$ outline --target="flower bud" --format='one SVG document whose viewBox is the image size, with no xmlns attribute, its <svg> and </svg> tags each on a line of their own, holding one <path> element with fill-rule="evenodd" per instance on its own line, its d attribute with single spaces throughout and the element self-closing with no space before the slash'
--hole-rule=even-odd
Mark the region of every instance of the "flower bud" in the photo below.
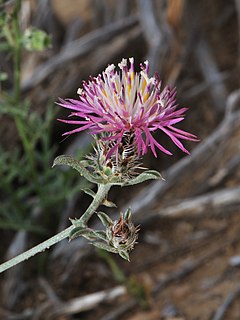
<svg viewBox="0 0 240 320">
<path fill-rule="evenodd" d="M 109 240 L 109 244 L 119 251 L 129 251 L 133 249 L 136 243 L 138 236 L 139 227 L 135 227 L 131 220 L 131 211 L 127 209 L 127 214 L 120 214 L 120 219 L 116 221 L 115 221 L 110 225 L 106 231 L 106 235 L 108 240 Z"/>
</svg>

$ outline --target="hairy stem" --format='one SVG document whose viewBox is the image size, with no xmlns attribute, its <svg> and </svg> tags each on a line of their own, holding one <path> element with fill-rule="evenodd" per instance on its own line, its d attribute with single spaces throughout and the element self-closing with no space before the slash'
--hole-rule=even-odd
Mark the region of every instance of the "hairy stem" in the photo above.
<svg viewBox="0 0 240 320">
<path fill-rule="evenodd" d="M 6 262 L 0 265 L 0 273 L 18 264 L 19 263 L 24 261 L 37 254 L 38 253 L 43 251 L 47 249 L 51 246 L 55 244 L 68 237 L 69 233 L 71 232 L 74 227 L 75 226 L 71 226 L 66 229 L 52 237 L 36 246 L 13 258 Z"/>
<path fill-rule="evenodd" d="M 52 237 L 36 246 L 28 250 L 6 262 L 0 265 L 0 273 L 26 260 L 40 252 L 41 252 L 47 249 L 51 246 L 55 244 L 68 237 L 71 232 L 77 225 L 82 226 L 86 226 L 87 223 L 108 193 L 112 185 L 108 184 L 109 185 L 98 185 L 98 190 L 92 202 L 80 219 L 74 221 L 74 225 L 69 227 Z"/>
<path fill-rule="evenodd" d="M 79 224 L 85 225 L 94 213 L 103 200 L 106 196 L 111 187 L 111 184 L 99 184 L 98 186 L 98 190 L 96 194 L 94 199 L 88 208 L 79 220 Z"/>
</svg>

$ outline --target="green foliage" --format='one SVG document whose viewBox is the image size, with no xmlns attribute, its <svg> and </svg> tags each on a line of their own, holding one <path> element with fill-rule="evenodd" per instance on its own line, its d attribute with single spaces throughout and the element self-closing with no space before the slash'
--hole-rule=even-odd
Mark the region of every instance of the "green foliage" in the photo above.
<svg viewBox="0 0 240 320">
<path fill-rule="evenodd" d="M 31 51 L 42 51 L 50 47 L 51 47 L 51 39 L 44 31 L 31 27 L 33 28 L 28 28 L 24 33 L 22 39 L 23 45 L 26 50 Z"/>
<path fill-rule="evenodd" d="M 100 177 L 98 177 L 90 172 L 86 167 L 87 163 L 84 159 L 84 161 L 80 161 L 70 156 L 61 155 L 56 158 L 53 163 L 53 167 L 57 165 L 65 165 L 69 166 L 78 171 L 81 176 L 84 176 L 85 179 L 92 183 L 97 183 L 95 184 L 102 183 L 104 184 L 106 182 Z"/>
<path fill-rule="evenodd" d="M 112 219 L 106 214 L 103 212 L 98 212 L 97 214 L 99 218 L 104 226 L 106 228 L 110 227 L 113 223 Z"/>
<path fill-rule="evenodd" d="M 53 167 L 57 165 L 66 165 L 78 171 L 80 175 L 84 177 L 87 180 L 92 183 L 99 184 L 107 184 L 125 186 L 129 186 L 141 183 L 150 180 L 163 179 L 160 173 L 154 170 L 149 170 L 145 171 L 134 178 L 129 178 L 123 177 L 125 178 L 117 177 L 117 178 L 113 175 L 106 178 L 102 175 L 91 172 L 92 171 L 88 169 L 91 167 L 89 162 L 85 160 L 80 161 L 70 156 L 61 155 L 56 158 L 53 163 Z M 117 206 L 112 202 L 106 200 L 103 204 L 110 207 Z"/>
<path fill-rule="evenodd" d="M 49 47 L 50 43 L 50 37 L 44 32 L 35 28 L 31 28 L 23 33 L 20 27 L 19 15 L 21 7 L 21 0 L 16 0 L 10 10 L 0 13 L 0 51 L 7 52 L 6 58 L 10 59 L 13 66 L 13 80 L 10 76 L 9 82 L 12 81 L 12 89 L 7 92 L 2 91 L 0 94 L 0 115 L 6 115 L 14 120 L 17 130 L 20 143 L 12 150 L 6 150 L 0 146 L 0 228 L 19 230 L 26 230 L 41 233 L 46 233 L 49 228 L 49 224 L 61 213 L 65 201 L 87 185 L 84 181 L 77 179 L 72 171 L 65 172 L 52 170 L 51 167 L 56 151 L 56 147 L 51 143 L 51 127 L 56 115 L 55 109 L 50 101 L 43 116 L 32 110 L 30 101 L 23 101 L 21 98 L 20 81 L 21 75 L 21 60 L 24 49 L 39 51 Z M 0 74 L 0 82 L 8 79 L 8 75 L 2 71 Z M 41 219 L 41 228 L 37 222 L 37 219 Z"/>
<path fill-rule="evenodd" d="M 51 169 L 51 164 L 53 160 L 56 149 L 51 143 L 50 139 L 51 135 L 51 127 L 50 125 L 55 117 L 55 113 L 50 105 L 44 117 L 40 117 L 37 113 L 32 112 L 24 113 L 19 116 L 21 125 L 24 131 L 22 138 L 24 141 L 24 151 L 20 146 L 11 151 L 7 151 L 0 147 L 0 179 L 1 183 L 0 192 L 1 196 L 0 217 L 0 228 L 21 229 L 41 232 L 45 230 L 35 225 L 32 220 L 36 210 L 42 214 L 43 222 L 54 216 L 60 212 L 65 201 L 81 190 L 85 186 L 84 181 L 77 179 L 72 171 L 55 171 Z M 7 113 L 8 105 L 5 105 L 0 111 Z M 14 114 L 13 110 L 10 110 L 8 114 Z"/>
<path fill-rule="evenodd" d="M 123 183 L 122 182 L 122 186 L 128 186 L 138 184 L 144 182 L 148 180 L 153 180 L 160 179 L 164 180 L 159 172 L 154 170 L 147 170 L 140 174 L 136 177 L 129 180 Z"/>
</svg>

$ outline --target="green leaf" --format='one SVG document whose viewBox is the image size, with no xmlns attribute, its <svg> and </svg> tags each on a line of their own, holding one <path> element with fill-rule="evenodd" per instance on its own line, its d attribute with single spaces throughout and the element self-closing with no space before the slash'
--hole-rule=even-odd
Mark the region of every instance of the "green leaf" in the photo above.
<svg viewBox="0 0 240 320">
<path fill-rule="evenodd" d="M 84 231 L 84 227 L 76 227 L 70 232 L 69 236 L 70 240 L 71 240 L 77 237 L 81 236 Z"/>
<path fill-rule="evenodd" d="M 121 257 L 126 260 L 130 262 L 130 260 L 129 255 L 127 251 L 122 251 L 118 252 Z"/>
<path fill-rule="evenodd" d="M 89 181 L 96 184 L 100 183 L 104 183 L 104 180 L 100 178 L 94 176 L 85 168 L 86 161 L 83 162 L 73 158 L 74 157 L 62 155 L 60 156 L 58 156 L 54 161 L 52 167 L 56 166 L 57 165 L 66 165 L 71 167 L 79 172 L 81 176 L 83 176 Z"/>
<path fill-rule="evenodd" d="M 88 240 L 91 241 L 91 242 L 97 240 L 95 239 L 99 239 L 98 238 L 95 233 L 95 231 L 91 230 L 93 231 L 87 231 L 82 233 L 82 237 L 83 237 Z"/>
<path fill-rule="evenodd" d="M 106 232 L 102 230 L 97 230 L 99 231 L 95 231 L 96 236 L 100 239 L 104 241 L 107 241 Z"/>
<path fill-rule="evenodd" d="M 128 208 L 124 214 L 123 215 L 123 219 L 125 220 L 129 220 L 130 219 L 132 214 L 131 209 L 132 208 Z"/>
<path fill-rule="evenodd" d="M 138 184 L 143 182 L 149 180 L 161 179 L 164 180 L 160 173 L 158 171 L 152 170 L 147 170 L 136 177 L 122 184 L 122 186 L 126 186 Z"/>
<path fill-rule="evenodd" d="M 108 252 L 117 253 L 116 249 L 115 249 L 107 244 L 106 244 L 102 242 L 95 242 L 93 243 L 92 243 L 95 247 L 108 251 Z"/>
<path fill-rule="evenodd" d="M 97 214 L 98 216 L 105 228 L 107 228 L 113 224 L 113 222 L 109 216 L 103 212 L 97 212 Z"/>
<path fill-rule="evenodd" d="M 115 207 L 116 209 L 117 205 L 115 203 L 106 199 L 104 199 L 101 204 L 106 206 L 109 207 Z"/>
<path fill-rule="evenodd" d="M 16 107 L 6 102 L 1 100 L 0 102 L 1 106 L 0 113 L 3 114 L 7 114 L 11 116 L 19 116 L 25 119 L 27 114 L 25 110 L 24 109 L 19 107 L 19 106 Z"/>
<path fill-rule="evenodd" d="M 69 236 L 70 240 L 71 240 L 77 237 L 82 236 L 91 241 L 96 240 L 97 236 L 94 230 L 93 230 L 89 228 L 80 227 L 76 227 L 70 232 Z"/>
<path fill-rule="evenodd" d="M 89 188 L 85 188 L 80 190 L 84 191 L 83 192 L 89 195 L 93 198 L 95 198 L 96 193 L 91 189 Z"/>
</svg>

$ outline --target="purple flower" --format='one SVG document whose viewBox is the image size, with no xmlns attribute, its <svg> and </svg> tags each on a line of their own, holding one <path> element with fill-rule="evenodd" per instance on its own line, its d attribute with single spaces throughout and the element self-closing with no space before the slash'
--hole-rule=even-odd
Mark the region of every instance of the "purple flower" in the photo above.
<svg viewBox="0 0 240 320">
<path fill-rule="evenodd" d="M 121 71 L 115 71 L 115 65 L 110 65 L 100 74 L 94 78 L 91 77 L 88 83 L 83 81 L 83 89 L 78 89 L 79 100 L 69 99 L 64 100 L 60 99 L 60 106 L 73 110 L 69 116 L 80 118 L 76 120 L 69 120 L 57 119 L 63 122 L 70 124 L 79 125 L 76 129 L 63 133 L 67 135 L 89 129 L 91 134 L 105 134 L 103 139 L 112 140 L 114 146 L 112 152 L 117 149 L 126 133 L 133 135 L 133 143 L 137 148 L 139 156 L 144 155 L 150 145 L 150 147 L 155 157 L 157 157 L 156 148 L 169 155 L 173 154 L 165 148 L 153 137 L 153 133 L 159 129 L 169 136 L 172 141 L 184 152 L 189 153 L 179 139 L 197 141 L 197 136 L 176 128 L 174 125 L 184 120 L 184 114 L 187 108 L 182 108 L 178 109 L 175 98 L 176 94 L 176 89 L 170 89 L 168 86 L 161 90 L 161 83 L 157 76 L 149 78 L 148 73 L 148 61 L 140 65 L 141 69 L 139 73 L 134 71 L 134 58 L 129 58 L 130 66 L 129 67 L 126 59 L 124 59 L 118 65 Z"/>
</svg>

